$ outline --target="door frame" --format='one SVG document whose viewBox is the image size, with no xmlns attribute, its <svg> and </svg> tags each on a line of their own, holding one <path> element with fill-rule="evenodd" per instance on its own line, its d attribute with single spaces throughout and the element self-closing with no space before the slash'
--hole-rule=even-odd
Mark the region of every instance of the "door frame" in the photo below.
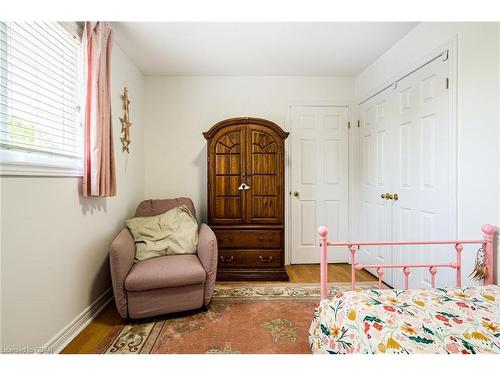
<svg viewBox="0 0 500 375">
<path fill-rule="evenodd" d="M 306 100 L 289 102 L 287 109 L 287 115 L 285 123 L 285 131 L 290 133 L 289 141 L 285 143 L 285 221 L 284 225 L 285 229 L 285 239 L 284 243 L 285 259 L 285 265 L 290 265 L 292 256 L 291 251 L 292 236 L 291 235 L 291 201 L 292 197 L 291 192 L 291 137 L 293 137 L 291 119 L 291 111 L 292 107 L 304 106 L 309 107 L 342 107 L 347 108 L 347 121 L 350 122 L 350 128 L 348 132 L 348 196 L 347 221 L 348 219 L 348 237 L 350 240 L 351 226 L 351 203 L 352 196 L 351 192 L 352 180 L 352 169 L 351 165 L 353 158 L 353 142 L 354 138 L 351 134 L 355 127 L 352 120 L 353 116 L 352 113 L 355 103 L 354 101 L 346 101 L 338 100 L 334 101 L 326 100 L 318 100 L 314 101 Z M 318 253 L 319 251 L 319 241 L 318 243 Z M 345 261 L 348 261 L 346 257 Z"/>
</svg>

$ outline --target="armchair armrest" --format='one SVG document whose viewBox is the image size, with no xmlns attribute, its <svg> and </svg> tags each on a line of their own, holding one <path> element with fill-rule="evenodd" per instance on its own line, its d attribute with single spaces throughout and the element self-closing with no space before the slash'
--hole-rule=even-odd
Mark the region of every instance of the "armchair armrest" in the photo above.
<svg viewBox="0 0 500 375">
<path fill-rule="evenodd" d="M 135 249 L 135 244 L 132 236 L 128 229 L 124 227 L 111 244 L 110 259 L 110 269 L 115 302 L 119 313 L 122 318 L 128 318 L 127 297 L 124 285 L 125 280 L 131 269 L 134 263 Z"/>
<path fill-rule="evenodd" d="M 205 285 L 204 306 L 207 306 L 210 302 L 213 292 L 217 270 L 217 261 L 218 251 L 217 242 L 215 234 L 209 226 L 204 223 L 200 225 L 197 255 L 207 274 L 207 277 Z"/>
</svg>

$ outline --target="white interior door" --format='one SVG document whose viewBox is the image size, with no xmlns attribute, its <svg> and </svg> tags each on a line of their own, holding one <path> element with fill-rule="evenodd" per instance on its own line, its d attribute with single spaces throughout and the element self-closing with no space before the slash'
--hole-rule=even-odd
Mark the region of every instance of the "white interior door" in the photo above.
<svg viewBox="0 0 500 375">
<path fill-rule="evenodd" d="M 447 58 L 439 58 L 398 82 L 395 92 L 397 108 L 397 118 L 394 122 L 395 141 L 394 146 L 396 153 L 394 169 L 395 174 L 394 187 L 399 196 L 399 200 L 393 202 L 393 240 L 434 240 L 455 238 L 456 233 L 453 227 L 453 213 L 451 209 L 455 205 L 451 187 L 451 172 L 453 168 L 451 154 L 450 92 L 447 81 L 450 71 L 450 64 Z M 404 246 L 393 249 L 393 259 L 398 263 L 448 263 L 455 258 L 452 246 L 418 246 L 412 247 Z M 409 288 L 427 288 L 431 286 L 430 275 L 428 269 L 412 269 L 409 280 Z M 437 286 L 450 286 L 452 271 L 448 269 L 439 269 L 437 275 Z M 400 270 L 393 275 L 393 287 L 400 288 L 404 287 L 404 276 Z"/>
<path fill-rule="evenodd" d="M 291 175 L 291 203 L 290 207 L 291 221 L 291 264 L 308 263 L 318 263 L 320 258 L 319 245 L 319 237 L 317 233 L 317 228 L 322 225 L 327 225 L 330 231 L 329 237 L 330 241 L 347 241 L 348 234 L 348 107 L 322 106 L 293 106 L 290 111 L 291 137 L 290 169 Z M 347 262 L 347 250 L 343 249 L 329 250 L 329 262 Z"/>
<path fill-rule="evenodd" d="M 450 181 L 455 162 L 451 158 L 451 132 L 449 91 L 447 85 L 450 67 L 449 60 L 440 57 L 399 81 L 395 86 L 387 89 L 360 105 L 360 192 L 361 208 L 357 221 L 362 240 L 384 241 L 449 239 L 456 236 L 453 224 L 453 209 L 455 202 Z M 452 249 L 439 246 L 403 246 L 399 247 L 362 247 L 358 253 L 359 263 L 385 264 L 442 263 L 453 259 Z M 431 285 L 428 269 L 411 269 L 409 288 L 425 288 Z M 385 270 L 383 281 L 396 288 L 404 287 L 404 274 L 399 270 Z M 450 285 L 451 270 L 440 269 L 438 273 L 437 286 Z M 398 194 L 398 200 L 381 198 L 381 194 Z"/>
<path fill-rule="evenodd" d="M 360 153 L 360 190 L 361 208 L 359 224 L 360 241 L 386 241 L 392 238 L 391 228 L 392 216 L 391 201 L 381 196 L 391 192 L 393 186 L 394 172 L 392 165 L 394 154 L 393 134 L 392 127 L 394 116 L 394 99 L 390 88 L 364 103 L 360 107 L 360 143 L 359 147 Z M 392 263 L 392 248 L 387 246 L 362 246 L 357 253 L 357 262 L 368 264 L 383 264 Z M 383 281 L 392 284 L 392 271 L 388 268 L 383 275 Z M 368 269 L 368 271 L 376 275 L 376 269 Z"/>
</svg>

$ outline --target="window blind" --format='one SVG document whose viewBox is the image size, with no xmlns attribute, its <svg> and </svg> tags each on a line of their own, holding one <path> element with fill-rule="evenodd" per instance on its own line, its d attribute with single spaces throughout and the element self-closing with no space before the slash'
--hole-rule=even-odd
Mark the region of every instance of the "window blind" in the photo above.
<svg viewBox="0 0 500 375">
<path fill-rule="evenodd" d="M 82 160 L 83 146 L 83 134 L 80 108 L 82 95 L 81 42 L 79 37 L 57 22 L 0 22 L 0 148 Z"/>
</svg>

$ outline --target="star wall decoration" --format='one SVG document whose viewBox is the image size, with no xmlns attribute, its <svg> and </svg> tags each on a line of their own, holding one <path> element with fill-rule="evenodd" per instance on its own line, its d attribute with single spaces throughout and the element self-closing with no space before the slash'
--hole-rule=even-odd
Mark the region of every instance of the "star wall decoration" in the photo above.
<svg viewBox="0 0 500 375">
<path fill-rule="evenodd" d="M 130 101 L 128 95 L 128 88 L 124 86 L 124 92 L 121 98 L 123 103 L 124 115 L 120 119 L 122 126 L 121 133 L 122 151 L 129 153 L 129 146 L 131 142 L 130 137 L 130 128 L 132 124 L 129 120 L 129 107 Z"/>
</svg>

